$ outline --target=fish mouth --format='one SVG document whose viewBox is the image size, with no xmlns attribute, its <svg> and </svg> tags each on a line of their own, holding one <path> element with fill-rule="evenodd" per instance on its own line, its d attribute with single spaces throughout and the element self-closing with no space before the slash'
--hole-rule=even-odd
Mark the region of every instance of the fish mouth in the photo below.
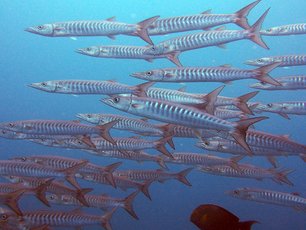
<svg viewBox="0 0 306 230">
<path fill-rule="evenodd" d="M 138 78 L 141 78 L 143 76 L 141 72 L 133 72 L 135 73 L 131 73 L 130 76 Z"/>
<path fill-rule="evenodd" d="M 24 30 L 24 31 L 37 34 L 37 32 L 35 28 L 33 27 L 29 27 L 25 29 Z"/>
<path fill-rule="evenodd" d="M 81 119 L 86 120 L 86 116 L 87 115 L 83 114 L 78 113 L 77 115 L 76 113 L 76 117 Z"/>
<path fill-rule="evenodd" d="M 249 65 L 256 66 L 255 62 L 252 60 L 247 60 L 243 63 Z"/>
<path fill-rule="evenodd" d="M 82 49 L 76 49 L 75 52 L 81 54 L 85 55 L 89 55 L 85 50 L 81 48 Z"/>
<path fill-rule="evenodd" d="M 39 89 L 40 89 L 39 84 L 40 83 L 30 83 L 32 84 L 28 84 L 27 86 L 32 88 Z"/>
</svg>

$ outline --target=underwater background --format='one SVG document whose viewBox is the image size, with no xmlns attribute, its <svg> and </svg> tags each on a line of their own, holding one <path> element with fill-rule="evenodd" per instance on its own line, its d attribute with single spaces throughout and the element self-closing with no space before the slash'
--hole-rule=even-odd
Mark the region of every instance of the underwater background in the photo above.
<svg viewBox="0 0 306 230">
<path fill-rule="evenodd" d="M 75 20 L 103 20 L 114 16 L 121 22 L 135 23 L 156 15 L 164 17 L 198 14 L 211 8 L 213 13 L 234 13 L 252 1 L 236 0 L 227 1 L 221 0 L 208 1 L 202 0 L 142 0 L 82 0 L 0 0 L 0 67 L 1 71 L 0 84 L 0 122 L 31 119 L 51 119 L 76 120 L 75 113 L 109 113 L 129 115 L 109 107 L 99 102 L 100 96 L 78 96 L 46 93 L 27 87 L 30 83 L 51 80 L 67 79 L 114 80 L 134 86 L 143 82 L 129 76 L 130 73 L 156 68 L 175 67 L 172 63 L 165 59 L 158 59 L 151 63 L 141 60 L 102 59 L 76 54 L 73 50 L 94 45 L 147 45 L 139 37 L 117 36 L 115 41 L 105 37 L 79 37 L 75 40 L 65 37 L 52 38 L 34 35 L 23 31 L 26 27 L 53 22 Z M 252 229 L 302 230 L 306 228 L 305 213 L 296 211 L 290 208 L 240 200 L 228 196 L 223 192 L 241 187 L 253 187 L 288 192 L 297 192 L 306 197 L 305 164 L 299 157 L 281 157 L 278 162 L 282 167 L 295 170 L 289 177 L 295 186 L 279 185 L 270 180 L 259 181 L 248 179 L 218 177 L 194 170 L 187 176 L 193 187 L 188 187 L 177 181 L 168 181 L 164 183 L 154 183 L 150 188 L 152 202 L 139 193 L 134 203 L 134 209 L 141 220 L 135 221 L 122 209 L 117 210 L 111 221 L 114 230 L 153 230 L 160 229 L 191 230 L 196 228 L 189 220 L 192 210 L 199 205 L 208 203 L 220 205 L 232 212 L 242 220 L 257 220 L 261 224 L 255 224 Z M 287 54 L 306 54 L 306 35 L 295 36 L 263 37 L 270 50 L 265 50 L 248 40 L 244 40 L 228 44 L 226 49 L 211 47 L 184 52 L 180 57 L 183 66 L 216 66 L 227 64 L 240 68 L 254 68 L 243 64 L 245 60 L 267 56 Z M 254 23 L 267 8 L 271 7 L 263 28 L 306 21 L 306 0 L 263 0 L 248 16 L 250 24 Z M 0 139 L 0 159 L 4 160 L 14 156 L 39 155 L 59 155 L 88 160 L 99 165 L 105 165 L 123 160 L 110 159 L 94 156 L 82 151 L 52 148 L 25 141 L 19 141 Z M 306 144 L 306 119 L 302 116 L 291 116 L 291 120 L 287 120 L 276 114 L 268 113 L 269 119 L 256 124 L 256 129 L 275 134 L 289 134 L 292 139 L 300 143 Z M 252 101 L 271 102 L 306 100 L 305 91 L 261 91 Z M 221 95 L 231 97 L 236 97 L 254 90 L 247 86 L 256 80 L 240 80 L 226 86 Z M 81 182 L 82 187 L 93 187 L 95 194 L 108 194 L 112 196 L 124 197 L 131 193 L 113 189 L 107 186 Z M 188 93 L 207 93 L 221 85 L 220 83 L 186 83 Z M 187 151 L 201 153 L 209 153 L 195 147 L 196 139 L 178 139 L 174 140 L 178 152 Z M 286 68 L 279 68 L 273 71 L 271 76 L 276 77 L 306 73 L 306 66 Z M 157 163 L 124 161 L 120 169 L 158 169 Z M 30 210 L 44 208 L 35 198 L 23 198 L 20 206 L 22 210 Z M 272 167 L 264 157 L 244 158 L 242 161 L 267 168 Z M 151 36 L 154 44 L 185 33 L 177 33 L 164 36 Z M 178 89 L 183 84 L 159 83 L 155 87 Z M 112 130 L 112 137 L 129 137 L 129 133 Z M 188 167 L 168 164 L 172 173 Z M 89 213 L 102 214 L 101 210 L 87 209 Z M 72 207 L 55 206 L 60 210 L 71 210 Z M 85 229 L 100 229 L 100 226 L 85 226 Z M 241 29 L 231 24 L 225 27 L 231 29 Z M 230 158 L 230 154 L 217 154 Z M 154 149 L 148 153 L 158 154 Z"/>
</svg>

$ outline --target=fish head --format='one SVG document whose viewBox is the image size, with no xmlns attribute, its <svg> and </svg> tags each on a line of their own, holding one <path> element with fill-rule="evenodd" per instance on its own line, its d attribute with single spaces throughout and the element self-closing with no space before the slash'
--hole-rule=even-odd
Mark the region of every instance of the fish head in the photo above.
<svg viewBox="0 0 306 230">
<path fill-rule="evenodd" d="M 11 176 L 1 176 L 12 183 L 24 183 L 24 181 L 22 177 L 10 175 Z"/>
<path fill-rule="evenodd" d="M 21 162 L 33 162 L 35 161 L 30 158 L 22 156 L 23 157 L 14 157 L 10 159 L 16 161 Z"/>
<path fill-rule="evenodd" d="M 217 140 L 213 140 L 208 139 L 204 140 L 201 140 L 196 143 L 196 146 L 200 148 L 207 149 L 207 150 L 218 151 L 221 147 L 222 149 L 222 147 L 221 143 Z"/>
<path fill-rule="evenodd" d="M 6 130 L 16 132 L 22 131 L 24 126 L 23 122 L 21 121 L 18 121 L 14 122 L 6 122 L 0 123 L 0 128 Z"/>
<path fill-rule="evenodd" d="M 171 71 L 169 71 L 161 69 L 153 69 L 155 70 L 150 70 L 143 72 L 136 72 L 131 74 L 130 76 L 141 79 L 151 81 L 158 81 L 169 80 L 173 77 L 175 77 L 175 74 Z"/>
<path fill-rule="evenodd" d="M 28 86 L 36 89 L 48 92 L 54 92 L 56 91 L 58 87 L 58 83 L 54 81 L 43 81 L 45 82 L 33 83 L 29 84 Z"/>
<path fill-rule="evenodd" d="M 265 82 L 258 82 L 250 85 L 251 88 L 260 89 L 267 89 L 271 88 L 272 85 Z"/>
<path fill-rule="evenodd" d="M 270 112 L 280 112 L 284 110 L 289 109 L 283 104 L 285 103 L 268 103 L 266 104 L 258 104 L 256 107 L 256 109 L 263 111 Z"/>
<path fill-rule="evenodd" d="M 102 119 L 100 118 L 99 114 L 93 114 L 89 113 L 81 114 L 80 113 L 76 115 L 76 117 L 86 121 L 90 123 L 96 124 L 100 124 L 103 123 L 101 124 L 107 123 Z"/>
<path fill-rule="evenodd" d="M 145 55 L 157 56 L 160 55 L 164 54 L 166 51 L 166 47 L 163 45 L 151 45 L 147 46 L 143 53 Z"/>
<path fill-rule="evenodd" d="M 113 95 L 108 98 L 104 98 L 99 101 L 103 102 L 103 103 L 120 110 L 123 111 L 128 111 L 132 102 L 132 96 L 114 95 Z"/>
<path fill-rule="evenodd" d="M 2 129 L 0 129 L 0 137 L 11 139 L 24 139 L 26 138 L 26 134 L 25 134 L 18 132 Z"/>
<path fill-rule="evenodd" d="M 218 173 L 220 174 L 222 171 L 222 167 L 220 167 L 217 165 L 215 166 L 202 166 L 198 168 L 200 171 L 207 173 L 213 174 Z"/>
<path fill-rule="evenodd" d="M 68 200 L 69 195 L 60 195 L 52 194 L 48 194 L 47 193 L 46 198 L 50 203 L 57 204 L 68 205 L 72 203 Z"/>
<path fill-rule="evenodd" d="M 36 34 L 44 36 L 54 36 L 54 26 L 51 24 L 42 24 L 44 25 L 40 25 L 26 28 L 25 31 Z"/>
<path fill-rule="evenodd" d="M 103 56 L 107 56 L 108 52 L 104 53 L 106 52 L 101 52 L 102 48 L 95 46 L 90 46 L 92 47 L 81 48 L 76 50 L 76 52 L 84 55 L 96 57 Z"/>
<path fill-rule="evenodd" d="M 236 198 L 243 199 L 248 199 L 252 198 L 252 194 L 248 188 L 239 188 L 239 189 L 227 191 L 224 193 L 226 194 Z"/>
<path fill-rule="evenodd" d="M 247 60 L 245 63 L 245 64 L 255 66 L 263 66 L 274 63 L 275 62 L 280 61 L 278 60 L 273 59 L 275 58 L 269 57 L 264 57 L 262 58 L 261 58 L 253 60 Z"/>
<path fill-rule="evenodd" d="M 277 35 L 286 34 L 290 32 L 291 32 L 288 27 L 284 26 L 280 27 L 273 27 L 265 30 L 261 30 L 260 33 L 263 35 Z"/>
<path fill-rule="evenodd" d="M 63 140 L 62 147 L 72 148 L 81 149 L 88 149 L 91 147 L 83 141 L 82 138 L 75 137 L 77 138 L 70 138 Z"/>
<path fill-rule="evenodd" d="M 38 138 L 36 139 L 28 139 L 32 142 L 43 145 L 47 146 L 56 147 L 62 147 L 63 143 L 59 140 L 55 139 L 42 138 Z"/>
</svg>

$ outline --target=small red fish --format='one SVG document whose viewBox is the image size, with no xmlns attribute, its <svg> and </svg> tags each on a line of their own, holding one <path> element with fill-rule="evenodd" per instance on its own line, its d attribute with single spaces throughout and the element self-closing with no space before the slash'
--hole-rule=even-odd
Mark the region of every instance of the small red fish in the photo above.
<svg viewBox="0 0 306 230">
<path fill-rule="evenodd" d="M 252 221 L 239 222 L 239 218 L 230 212 L 223 208 L 219 206 L 211 204 L 204 204 L 206 205 L 201 205 L 196 208 L 192 213 L 190 219 L 191 222 L 193 223 L 202 230 L 250 230 L 253 224 L 259 222 L 255 221 L 251 220 Z"/>
</svg>

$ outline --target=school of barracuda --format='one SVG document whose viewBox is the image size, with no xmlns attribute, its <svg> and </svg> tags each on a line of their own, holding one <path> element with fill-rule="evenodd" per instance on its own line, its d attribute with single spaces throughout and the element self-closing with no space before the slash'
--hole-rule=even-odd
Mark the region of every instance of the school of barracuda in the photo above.
<svg viewBox="0 0 306 230">
<path fill-rule="evenodd" d="M 137 36 L 147 42 L 148 46 L 94 46 L 75 50 L 80 54 L 103 58 L 143 59 L 150 62 L 154 59 L 165 58 L 177 65 L 176 67 L 149 70 L 131 73 L 131 76 L 147 81 L 133 86 L 127 85 L 111 80 L 65 80 L 47 81 L 28 84 L 32 88 L 51 93 L 72 94 L 94 94 L 110 96 L 100 99 L 102 103 L 120 110 L 140 117 L 139 119 L 115 114 L 76 114 L 76 117 L 91 124 L 85 124 L 78 120 L 35 120 L 7 121 L 0 123 L 0 137 L 18 140 L 26 140 L 51 147 L 74 149 L 81 149 L 93 155 L 123 160 L 146 161 L 156 162 L 161 168 L 156 170 L 118 170 L 122 162 L 104 166 L 95 165 L 87 160 L 67 158 L 63 156 L 49 155 L 16 156 L 12 159 L 0 160 L 0 175 L 11 183 L 0 183 L 0 203 L 10 208 L 2 210 L 0 219 L 1 229 L 51 229 L 62 226 L 77 227 L 99 224 L 107 230 L 111 229 L 110 220 L 116 208 L 124 208 L 133 218 L 139 219 L 133 207 L 133 202 L 140 192 L 151 199 L 149 188 L 152 183 L 175 179 L 190 187 L 191 184 L 186 177 L 192 169 L 220 176 L 271 180 L 279 184 L 293 185 L 288 176 L 293 170 L 279 167 L 276 157 L 285 156 L 297 156 L 306 162 L 306 145 L 291 140 L 288 136 L 278 135 L 256 130 L 253 125 L 269 117 L 249 117 L 261 113 L 276 113 L 288 119 L 290 115 L 306 115 L 306 101 L 268 102 L 248 102 L 259 93 L 255 91 L 233 98 L 220 96 L 224 86 L 205 94 L 186 93 L 184 88 L 177 90 L 152 87 L 155 82 L 215 82 L 226 83 L 237 80 L 252 79 L 259 81 L 249 87 L 262 90 L 306 90 L 306 76 L 299 75 L 274 78 L 268 74 L 276 68 L 290 66 L 306 65 L 306 54 L 292 54 L 260 58 L 246 61 L 247 65 L 258 66 L 252 69 L 238 69 L 227 65 L 212 67 L 184 67 L 179 59 L 180 53 L 190 50 L 212 46 L 224 47 L 226 43 L 247 39 L 268 50 L 262 36 L 272 36 L 306 34 L 306 23 L 286 25 L 263 30 L 261 28 L 269 10 L 265 11 L 253 25 L 249 25 L 247 17 L 250 12 L 261 0 L 257 0 L 233 14 L 213 14 L 209 11 L 194 15 L 169 18 L 152 17 L 136 24 L 117 22 L 114 17 L 103 21 L 71 21 L 39 25 L 27 28 L 26 31 L 40 35 L 53 37 L 106 36 L 112 39 L 117 35 Z M 285 193 L 257 188 L 241 188 L 226 193 L 236 198 L 291 207 L 298 210 L 306 211 L 306 199 L 294 194 Z M 174 138 L 193 138 L 199 140 L 196 146 L 204 150 L 233 154 L 232 158 L 222 158 L 209 154 L 173 151 L 168 148 L 175 149 Z M 130 189 L 135 190 L 124 198 L 90 194 L 93 189 L 80 187 L 79 180 L 108 185 L 125 190 Z M 94 207 L 107 211 L 102 215 L 92 215 L 80 210 L 66 211 L 55 211 L 50 208 L 55 204 L 79 207 Z M 19 199 L 32 194 L 47 207 L 43 210 L 29 210 L 18 205 Z M 180 36 L 154 44 L 150 36 L 204 29 L 204 31 Z M 238 162 L 245 157 L 260 157 L 267 157 L 273 168 L 268 168 Z M 124 130 L 132 133 L 137 137 L 111 137 L 110 129 Z M 168 164 L 181 164 L 189 167 L 180 172 L 168 172 Z M 235 23 L 241 30 L 227 30 L 221 25 Z M 156 149 L 159 153 L 154 155 L 146 153 L 145 149 Z M 162 123 L 149 123 L 148 118 Z M 156 140 L 148 140 L 143 137 L 156 137 Z"/>
</svg>

